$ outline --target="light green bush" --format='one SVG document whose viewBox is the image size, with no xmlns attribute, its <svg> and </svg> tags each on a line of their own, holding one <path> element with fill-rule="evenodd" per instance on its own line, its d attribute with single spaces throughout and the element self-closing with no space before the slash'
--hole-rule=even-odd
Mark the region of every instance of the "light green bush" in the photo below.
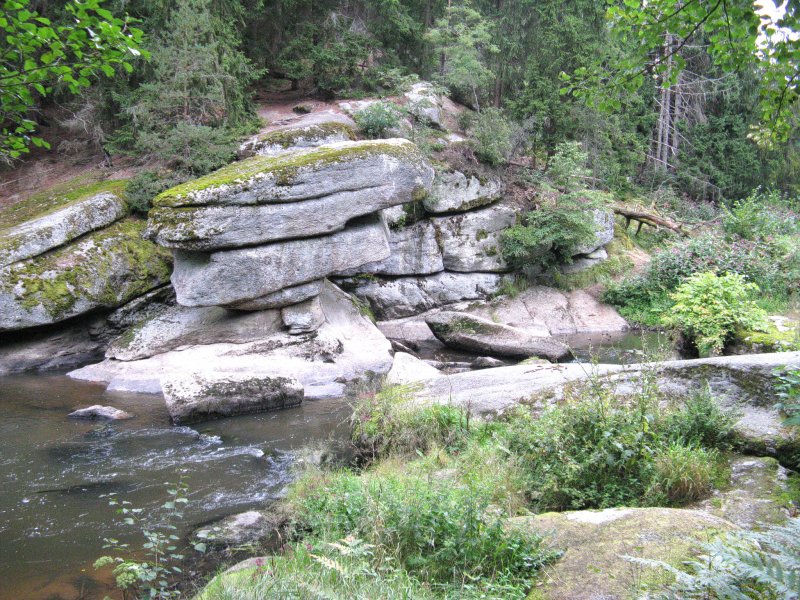
<svg viewBox="0 0 800 600">
<path fill-rule="evenodd" d="M 360 130 L 368 137 L 373 139 L 384 137 L 387 131 L 398 126 L 400 122 L 400 116 L 396 108 L 391 104 L 384 102 L 376 102 L 358 111 L 354 114 L 354 118 Z"/>
<path fill-rule="evenodd" d="M 659 504 L 674 504 L 679 505 L 699 500 L 709 496 L 717 484 L 724 482 L 727 471 L 727 462 L 717 450 L 685 445 L 675 442 L 655 457 L 653 478 L 648 494 L 650 501 Z"/>
<path fill-rule="evenodd" d="M 752 296 L 760 290 L 757 285 L 746 282 L 743 276 L 732 273 L 719 276 L 712 272 L 702 272 L 694 275 L 686 280 L 671 297 L 674 303 L 669 314 L 664 318 L 667 323 L 680 329 L 685 336 L 694 343 L 701 355 L 719 354 L 738 329 L 756 329 L 763 327 L 766 313 L 756 306 Z"/>
<path fill-rule="evenodd" d="M 472 147 L 476 156 L 480 161 L 493 166 L 499 166 L 506 163 L 512 150 L 512 136 L 515 129 L 498 108 L 486 108 L 477 115 L 470 130 Z"/>
<path fill-rule="evenodd" d="M 567 141 L 561 143 L 556 147 L 554 155 L 549 159 L 547 173 L 549 178 L 555 186 L 567 192 L 576 190 L 584 186 L 584 178 L 589 175 L 589 171 L 586 167 L 588 160 L 588 155 L 582 148 L 579 142 Z"/>
</svg>

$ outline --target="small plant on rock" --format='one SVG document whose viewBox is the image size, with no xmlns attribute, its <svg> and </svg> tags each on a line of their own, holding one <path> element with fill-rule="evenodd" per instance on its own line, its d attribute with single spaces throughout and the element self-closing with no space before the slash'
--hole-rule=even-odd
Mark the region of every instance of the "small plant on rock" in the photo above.
<svg viewBox="0 0 800 600">
<path fill-rule="evenodd" d="M 731 272 L 719 277 L 713 272 L 702 272 L 694 275 L 686 280 L 671 297 L 674 303 L 670 313 L 665 318 L 666 322 L 679 328 L 686 337 L 693 342 L 702 356 L 720 354 L 726 343 L 731 340 L 738 329 L 754 329 L 763 327 L 766 313 L 755 304 L 752 296 L 760 290 L 756 284 L 746 282 L 743 276 Z"/>
<path fill-rule="evenodd" d="M 387 131 L 398 126 L 400 122 L 400 116 L 398 112 L 391 104 L 384 102 L 376 102 L 358 111 L 354 114 L 354 118 L 361 131 L 369 138 L 375 139 L 384 137 Z"/>
</svg>

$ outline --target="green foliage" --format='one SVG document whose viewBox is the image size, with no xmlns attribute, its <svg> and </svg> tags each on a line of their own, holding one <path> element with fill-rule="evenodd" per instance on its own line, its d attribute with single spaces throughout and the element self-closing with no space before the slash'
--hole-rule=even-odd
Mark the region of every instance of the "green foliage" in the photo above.
<svg viewBox="0 0 800 600">
<path fill-rule="evenodd" d="M 739 329 L 756 329 L 762 327 L 767 314 L 759 308 L 751 297 L 760 290 L 754 283 L 746 283 L 742 276 L 734 273 L 729 273 L 719 276 L 712 272 L 704 272 L 693 275 L 680 285 L 671 297 L 674 303 L 664 320 L 668 324 L 678 327 L 685 336 L 694 343 L 702 356 L 721 353 L 725 345 Z"/>
<path fill-rule="evenodd" d="M 755 139 L 766 145 L 773 141 L 787 139 L 795 123 L 794 107 L 798 98 L 798 85 L 795 73 L 800 57 L 800 48 L 794 35 L 774 35 L 778 27 L 791 31 L 800 30 L 800 11 L 796 7 L 788 8 L 778 22 L 762 21 L 754 4 L 747 2 L 693 2 L 676 8 L 673 0 L 659 0 L 645 2 L 633 1 L 608 6 L 607 15 L 616 43 L 627 51 L 620 54 L 603 53 L 598 56 L 593 65 L 576 69 L 572 77 L 564 75 L 569 87 L 565 89 L 607 110 L 619 110 L 621 106 L 615 94 L 608 94 L 609 89 L 638 90 L 654 76 L 666 86 L 674 85 L 686 65 L 685 57 L 679 51 L 691 41 L 701 38 L 707 41 L 709 54 L 717 67 L 725 73 L 751 69 L 760 75 L 761 127 L 752 133 Z M 671 43 L 665 48 L 665 35 L 670 35 Z M 766 45 L 761 44 L 760 38 L 768 40 Z"/>
<path fill-rule="evenodd" d="M 102 6 L 102 0 L 68 1 L 62 9 L 68 17 L 66 25 L 58 25 L 38 13 L 28 0 L 3 0 L 0 27 L 4 42 L 0 49 L 0 161 L 8 162 L 29 151 L 29 146 L 50 147 L 43 139 L 34 135 L 38 124 L 29 116 L 38 99 L 50 95 L 56 86 L 75 94 L 90 86 L 92 80 L 101 74 L 110 77 L 115 76 L 117 67 L 131 73 L 133 59 L 141 54 L 142 31 L 132 26 L 132 21 L 126 17 L 118 18 Z"/>
<path fill-rule="evenodd" d="M 410 456 L 438 447 L 452 450 L 463 446 L 470 433 L 470 420 L 468 411 L 445 405 L 437 405 L 421 408 L 407 406 L 408 398 L 413 389 L 408 386 L 389 386 L 374 394 L 362 395 L 354 407 L 353 421 L 353 439 L 359 447 L 374 457 L 391 455 Z"/>
<path fill-rule="evenodd" d="M 699 500 L 709 496 L 718 482 L 727 482 L 726 471 L 726 462 L 723 457 L 717 450 L 688 446 L 674 442 L 654 458 L 654 470 L 651 486 L 647 493 L 651 500 L 662 498 L 669 504 L 680 504 Z"/>
<path fill-rule="evenodd" d="M 493 34 L 491 23 L 479 11 L 465 3 L 448 5 L 444 17 L 436 22 L 434 27 L 427 32 L 426 38 L 433 47 L 434 56 L 439 56 L 439 65 L 438 80 L 453 91 L 461 99 L 472 104 L 476 110 L 481 111 L 481 100 L 486 94 L 494 78 L 488 63 L 500 49 L 493 43 Z"/>
<path fill-rule="evenodd" d="M 570 262 L 576 248 L 590 241 L 597 232 L 593 212 L 595 205 L 585 194 L 572 193 L 557 196 L 552 203 L 544 204 L 524 216 L 522 222 L 509 228 L 503 232 L 501 249 L 503 256 L 512 268 L 522 271 L 533 265 L 542 265 L 552 267 L 566 262 Z"/>
<path fill-rule="evenodd" d="M 781 401 L 779 407 L 787 416 L 785 424 L 791 426 L 800 426 L 800 368 L 786 368 L 777 370 L 774 374 L 777 380 L 775 386 Z"/>
<path fill-rule="evenodd" d="M 352 536 L 329 542 L 318 541 L 286 544 L 276 556 L 258 560 L 253 568 L 230 574 L 223 573 L 210 582 L 195 599 L 200 600 L 285 600 L 289 598 L 322 598 L 340 600 L 380 598 L 386 600 L 431 600 L 442 597 L 404 571 L 395 567 L 390 563 L 380 564 L 374 560 L 374 547 Z"/>
<path fill-rule="evenodd" d="M 589 155 L 583 150 L 578 142 L 565 141 L 559 144 L 549 162 L 547 172 L 552 184 L 566 192 L 573 192 L 584 186 L 584 178 L 588 176 L 586 165 Z"/>
<path fill-rule="evenodd" d="M 160 193 L 174 186 L 179 184 L 182 180 L 172 173 L 167 172 L 165 173 L 149 171 L 143 171 L 130 179 L 127 184 L 126 191 L 126 196 L 128 204 L 133 212 L 146 215 L 151 207 L 152 199 Z"/>
<path fill-rule="evenodd" d="M 375 548 L 376 555 L 389 556 L 412 575 L 437 587 L 458 586 L 470 582 L 491 592 L 494 585 L 524 585 L 530 582 L 536 571 L 557 555 L 541 546 L 541 538 L 504 527 L 502 516 L 489 510 L 490 498 L 468 485 L 455 485 L 445 477 L 434 477 L 389 469 L 378 470 L 358 476 L 347 472 L 318 476 L 295 486 L 291 501 L 297 511 L 298 525 L 327 540 L 350 536 L 364 540 Z M 519 591 L 512 597 L 522 597 Z"/>
<path fill-rule="evenodd" d="M 493 108 L 487 108 L 476 117 L 470 129 L 471 138 L 470 142 L 477 158 L 483 162 L 493 166 L 498 166 L 506 163 L 512 150 L 512 136 L 515 130 L 500 110 Z"/>
<path fill-rule="evenodd" d="M 235 160 L 238 138 L 235 132 L 227 128 L 196 125 L 186 122 L 179 122 L 173 126 L 159 131 L 144 131 L 139 134 L 136 144 L 137 151 L 160 160 L 176 171 L 183 179 L 205 175 Z"/>
<path fill-rule="evenodd" d="M 736 237 L 724 237 L 711 231 L 706 231 L 688 241 L 681 240 L 655 252 L 651 261 L 643 273 L 610 285 L 604 294 L 603 300 L 619 307 L 623 316 L 637 322 L 652 326 L 664 325 L 664 316 L 668 314 L 672 304 L 669 296 L 688 278 L 698 273 L 709 272 L 720 274 L 728 273 L 742 275 L 747 281 L 757 285 L 774 300 L 785 299 L 797 283 L 792 260 L 794 254 L 790 253 L 783 259 L 776 255 L 774 249 L 762 241 L 751 241 Z"/>
<path fill-rule="evenodd" d="M 766 191 L 757 188 L 751 192 L 749 196 L 743 200 L 735 201 L 730 209 L 725 211 L 723 222 L 724 230 L 728 233 L 746 239 L 754 241 L 766 240 L 779 235 L 800 234 L 800 225 L 796 216 L 792 214 L 778 192 L 774 190 Z"/>
<path fill-rule="evenodd" d="M 717 456 L 713 451 L 727 449 L 730 443 L 732 416 L 721 411 L 699 410 L 694 399 L 684 408 L 661 409 L 653 372 L 641 375 L 636 393 L 629 401 L 615 397 L 612 391 L 593 377 L 587 385 L 569 397 L 561 405 L 548 409 L 537 420 L 521 411 L 508 421 L 507 428 L 502 434 L 503 443 L 520 461 L 527 478 L 527 491 L 536 511 L 614 507 L 621 505 L 679 504 L 694 500 L 700 490 L 710 490 L 709 482 L 715 482 L 720 472 L 719 468 L 707 470 L 700 467 L 700 462 Z M 715 429 L 727 433 L 717 438 L 710 433 Z"/>
<path fill-rule="evenodd" d="M 398 112 L 391 103 L 385 102 L 376 102 L 358 111 L 354 114 L 354 118 L 360 130 L 369 138 L 373 139 L 385 137 L 388 130 L 395 128 L 400 124 L 400 116 Z"/>
<path fill-rule="evenodd" d="M 724 598 L 763 600 L 796 600 L 800 595 L 800 518 L 796 517 L 788 520 L 786 524 L 772 527 L 763 532 L 748 531 L 731 533 L 701 546 L 702 551 L 699 556 L 676 567 L 662 562 L 630 557 L 625 557 L 630 561 L 650 567 L 657 567 L 665 570 L 674 577 L 674 582 L 666 588 L 648 596 L 670 600 Z"/>
<path fill-rule="evenodd" d="M 177 598 L 181 595 L 175 584 L 175 578 L 183 574 L 179 564 L 184 559 L 177 546 L 179 540 L 176 523 L 181 522 L 184 507 L 188 504 L 186 485 L 181 481 L 175 485 L 167 484 L 167 493 L 170 499 L 161 506 L 163 514 L 158 517 L 145 515 L 143 509 L 132 507 L 129 501 L 118 499 L 115 493 L 107 494 L 109 505 L 115 506 L 124 524 L 139 528 L 144 539 L 141 552 L 133 552 L 128 545 L 114 539 L 104 538 L 104 548 L 123 553 L 123 555 L 101 557 L 94 562 L 96 570 L 112 564 L 117 587 L 126 592 L 130 591 L 138 597 L 145 597 L 161 600 Z M 199 542 L 193 545 L 197 552 L 205 552 L 205 543 Z"/>
</svg>

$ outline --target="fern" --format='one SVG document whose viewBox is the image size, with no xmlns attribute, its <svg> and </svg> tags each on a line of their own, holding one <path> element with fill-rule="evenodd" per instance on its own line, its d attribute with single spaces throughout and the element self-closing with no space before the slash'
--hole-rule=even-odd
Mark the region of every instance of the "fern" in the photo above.
<svg viewBox="0 0 800 600">
<path fill-rule="evenodd" d="M 679 568 L 657 561 L 625 556 L 627 560 L 646 566 L 666 570 L 676 578 L 669 588 L 645 597 L 673 600 L 681 599 L 728 600 L 800 600 L 800 518 L 792 518 L 783 525 L 773 527 L 763 532 L 734 533 L 702 545 L 703 553 L 695 559 L 686 562 Z"/>
</svg>

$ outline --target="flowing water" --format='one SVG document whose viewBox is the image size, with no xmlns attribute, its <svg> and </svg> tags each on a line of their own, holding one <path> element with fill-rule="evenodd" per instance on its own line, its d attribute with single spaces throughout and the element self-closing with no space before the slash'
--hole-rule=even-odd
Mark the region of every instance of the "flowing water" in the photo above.
<svg viewBox="0 0 800 600">
<path fill-rule="evenodd" d="M 103 495 L 112 493 L 146 510 L 155 510 L 167 499 L 166 483 L 182 479 L 188 487 L 189 506 L 180 525 L 182 534 L 213 519 L 262 506 L 279 495 L 291 479 L 295 453 L 301 448 L 347 437 L 348 403 L 344 400 L 309 401 L 294 409 L 208 422 L 191 427 L 172 426 L 161 396 L 106 392 L 102 386 L 73 381 L 62 375 L 0 377 L 0 600 L 92 600 L 109 595 L 118 599 L 109 581 L 91 567 L 95 559 L 104 554 L 102 538 L 113 537 L 136 546 L 142 544 L 136 528 L 124 524 Z M 654 333 L 629 333 L 610 336 L 576 336 L 567 340 L 580 362 L 595 356 L 602 362 L 629 363 L 642 361 L 643 348 L 665 347 L 667 340 Z M 66 417 L 72 409 L 93 404 L 109 404 L 135 414 L 135 419 L 111 423 L 76 421 Z"/>
<path fill-rule="evenodd" d="M 209 422 L 192 427 L 172 427 L 161 396 L 105 392 L 103 387 L 74 381 L 59 375 L 0 377 L 0 600 L 43 600 L 118 597 L 91 565 L 103 553 L 103 537 L 113 537 L 137 546 L 142 542 L 135 527 L 124 525 L 103 494 L 115 493 L 136 507 L 155 509 L 167 500 L 165 483 L 182 479 L 188 487 L 189 508 L 185 511 L 181 534 L 209 520 L 261 506 L 278 495 L 292 477 L 293 450 L 347 435 L 345 420 L 349 412 L 345 400 L 308 402 L 294 409 Z M 98 403 L 112 405 L 135 414 L 135 419 L 107 424 L 72 420 L 66 416 L 74 408 Z"/>
</svg>

